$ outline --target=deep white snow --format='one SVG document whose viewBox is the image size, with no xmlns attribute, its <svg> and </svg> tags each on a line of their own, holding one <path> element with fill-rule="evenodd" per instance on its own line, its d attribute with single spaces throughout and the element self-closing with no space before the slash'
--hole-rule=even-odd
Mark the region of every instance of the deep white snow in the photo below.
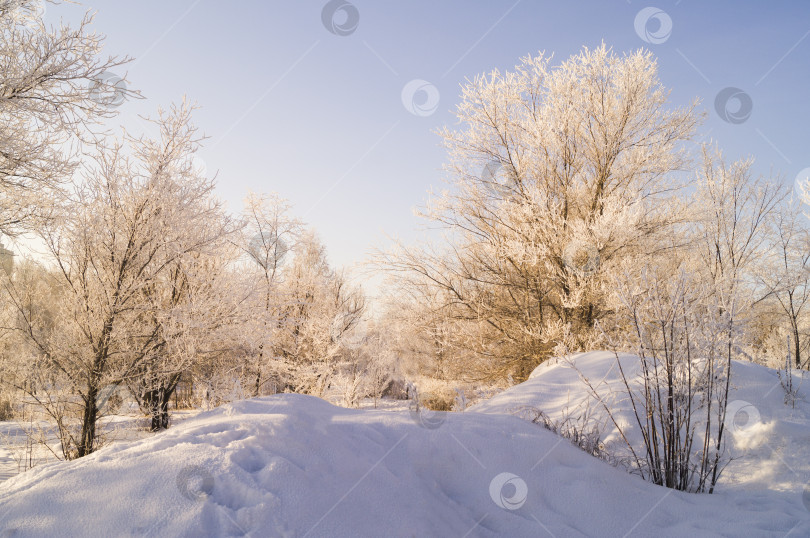
<svg viewBox="0 0 810 538">
<path fill-rule="evenodd" d="M 152 438 L 115 444 L 79 461 L 44 465 L 0 484 L 0 528 L 9 536 L 520 536 L 796 536 L 810 536 L 810 515 L 801 495 L 810 474 L 810 405 L 801 401 L 795 410 L 785 406 L 774 371 L 754 365 L 735 363 L 736 388 L 732 400 L 750 402 L 761 419 L 739 427 L 732 448 L 742 457 L 729 465 L 727 479 L 714 495 L 681 493 L 652 485 L 586 454 L 554 434 L 508 413 L 522 406 L 538 407 L 553 415 L 584 396 L 576 373 L 562 364 L 540 366 L 530 380 L 462 413 L 420 415 L 406 411 L 351 410 L 335 407 L 318 398 L 289 394 L 234 403 L 198 416 Z M 604 377 L 614 360 L 609 353 L 591 353 L 576 357 L 576 363 L 587 375 Z"/>
</svg>

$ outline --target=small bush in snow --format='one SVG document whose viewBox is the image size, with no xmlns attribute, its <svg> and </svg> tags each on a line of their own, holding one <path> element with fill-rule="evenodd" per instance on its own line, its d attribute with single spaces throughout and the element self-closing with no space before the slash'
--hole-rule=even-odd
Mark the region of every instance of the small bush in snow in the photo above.
<svg viewBox="0 0 810 538">
<path fill-rule="evenodd" d="M 0 402 L 0 421 L 8 421 L 13 419 L 15 414 L 13 407 L 11 403 L 8 399 L 2 399 Z"/>
<path fill-rule="evenodd" d="M 621 302 L 620 316 L 628 329 L 626 342 L 615 342 L 605 335 L 615 353 L 624 396 L 631 409 L 631 426 L 619 419 L 612 395 L 599 394 L 600 385 L 582 376 L 591 393 L 602 407 L 630 452 L 634 468 L 647 480 L 676 490 L 711 493 L 727 461 L 724 438 L 732 359 L 737 356 L 737 307 L 734 300 L 723 301 L 724 294 L 696 283 L 683 272 L 675 279 L 659 278 L 650 271 L 643 271 L 637 278 L 628 277 L 618 285 L 617 294 Z M 636 375 L 630 371 L 631 362 L 621 359 L 617 349 L 625 349 L 638 357 Z M 642 442 L 634 442 L 635 426 Z"/>
<path fill-rule="evenodd" d="M 777 371 L 778 376 L 785 395 L 784 400 L 786 405 L 790 405 L 793 409 L 797 400 L 801 399 L 798 393 L 799 388 L 800 387 L 794 384 L 793 375 L 793 368 L 790 349 L 790 339 L 788 336 L 788 350 L 784 364 L 784 368 Z"/>
<path fill-rule="evenodd" d="M 529 408 L 522 414 L 528 414 L 527 418 L 533 422 L 567 439 L 574 445 L 591 455 L 607 461 L 611 461 L 611 456 L 606 450 L 606 446 L 602 439 L 602 428 L 591 420 L 591 416 L 589 407 L 583 414 L 576 417 L 566 413 L 562 419 L 554 420 L 541 410 L 534 408 Z"/>
</svg>

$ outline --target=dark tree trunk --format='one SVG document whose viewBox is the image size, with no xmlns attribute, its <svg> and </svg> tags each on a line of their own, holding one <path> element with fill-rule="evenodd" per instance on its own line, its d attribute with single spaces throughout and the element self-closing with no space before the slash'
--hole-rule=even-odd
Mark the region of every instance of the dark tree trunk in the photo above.
<svg viewBox="0 0 810 538">
<path fill-rule="evenodd" d="M 157 431 L 161 429 L 161 399 L 163 391 L 162 388 L 156 388 L 151 390 L 145 391 L 143 398 L 151 417 L 151 422 L 150 431 Z"/>
<path fill-rule="evenodd" d="M 168 428 L 169 424 L 168 401 L 169 397 L 170 396 L 164 393 L 158 413 L 152 417 L 152 422 L 151 431 L 157 431 Z"/>
<path fill-rule="evenodd" d="M 159 388 L 153 389 L 146 392 L 144 396 L 145 403 L 147 404 L 151 417 L 151 425 L 150 430 L 153 432 L 168 428 L 169 421 L 168 406 L 169 399 L 171 395 L 165 386 L 160 386 Z"/>
<path fill-rule="evenodd" d="M 96 423 L 98 419 L 98 398 L 101 380 L 101 374 L 104 370 L 109 351 L 109 338 L 113 328 L 113 318 L 109 317 L 105 323 L 97 345 L 92 369 L 87 378 L 87 393 L 84 399 L 84 405 L 81 434 L 76 450 L 76 457 L 79 458 L 90 454 L 95 450 L 96 432 Z"/>
<path fill-rule="evenodd" d="M 96 424 L 98 412 L 97 404 L 98 390 L 94 383 L 91 379 L 88 383 L 88 391 L 84 403 L 81 435 L 79 443 L 77 447 L 77 457 L 82 457 L 93 452 L 94 448 L 94 442 L 96 438 Z"/>
<path fill-rule="evenodd" d="M 170 400 L 178 385 L 181 375 L 177 374 L 170 377 L 169 382 L 163 382 L 157 387 L 144 393 L 144 401 L 149 411 L 151 418 L 151 422 L 150 431 L 155 432 L 169 428 L 169 412 L 168 407 Z"/>
<path fill-rule="evenodd" d="M 801 368 L 800 345 L 800 338 L 798 326 L 797 324 L 794 324 L 793 331 L 794 348 L 795 366 L 798 370 Z"/>
</svg>

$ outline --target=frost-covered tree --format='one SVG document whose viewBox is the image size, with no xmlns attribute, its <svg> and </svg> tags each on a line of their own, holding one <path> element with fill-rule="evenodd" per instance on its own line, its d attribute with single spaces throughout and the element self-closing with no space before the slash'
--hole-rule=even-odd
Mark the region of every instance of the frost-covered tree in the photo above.
<svg viewBox="0 0 810 538">
<path fill-rule="evenodd" d="M 281 291 L 283 300 L 280 321 L 283 330 L 275 338 L 275 355 L 281 359 L 290 372 L 290 388 L 297 392 L 320 394 L 327 388 L 334 364 L 345 350 L 345 346 L 362 319 L 366 306 L 365 296 L 360 288 L 352 284 L 345 273 L 331 268 L 326 257 L 326 250 L 312 231 L 301 234 L 292 261 L 285 267 Z"/>
<path fill-rule="evenodd" d="M 738 161 L 730 165 L 726 164 L 719 150 L 704 146 L 702 150 L 703 159 L 698 172 L 693 207 L 694 244 L 696 248 L 693 267 L 715 288 L 716 293 L 725 295 L 736 294 L 738 299 L 753 298 L 752 287 L 755 283 L 756 263 L 767 249 L 772 230 L 771 221 L 785 196 L 784 190 L 776 183 L 765 178 L 752 176 L 751 169 L 753 163 L 751 159 Z"/>
<path fill-rule="evenodd" d="M 248 394 L 259 396 L 268 380 L 278 376 L 268 374 L 279 367 L 277 358 L 273 353 L 273 341 L 278 334 L 286 329 L 280 321 L 282 307 L 286 299 L 281 290 L 283 274 L 282 265 L 291 255 L 291 251 L 295 246 L 302 227 L 302 223 L 291 215 L 291 205 L 277 194 L 258 194 L 250 193 L 245 200 L 243 215 L 244 224 L 240 246 L 247 256 L 249 262 L 246 267 L 245 282 L 250 291 L 246 306 L 251 309 L 250 322 L 253 326 L 253 337 L 246 340 L 246 349 L 243 377 L 250 379 Z"/>
<path fill-rule="evenodd" d="M 423 215 L 446 228 L 449 242 L 444 248 L 402 248 L 381 257 L 382 264 L 412 285 L 428 285 L 445 291 L 449 301 L 479 328 L 478 338 L 469 339 L 471 351 L 490 360 L 492 377 L 524 377 L 551 352 L 558 335 L 567 330 L 586 345 L 595 321 L 611 314 L 606 279 L 628 259 L 643 264 L 672 250 L 675 225 L 683 221 L 674 196 L 685 183 L 680 172 L 686 161 L 684 143 L 690 140 L 698 120 L 694 107 L 674 108 L 668 105 L 668 93 L 657 78 L 657 65 L 650 52 L 640 51 L 622 57 L 603 45 L 595 49 L 587 49 L 554 67 L 547 56 L 527 57 L 512 71 L 478 76 L 464 87 L 456 115 L 463 128 L 440 131 L 449 154 L 448 169 L 454 188 L 435 196 Z"/>
<path fill-rule="evenodd" d="M 144 412 L 151 417 L 151 431 L 168 428 L 169 423 L 169 403 L 182 377 L 193 373 L 201 364 L 216 360 L 220 355 L 234 353 L 234 343 L 238 341 L 238 325 L 245 321 L 243 288 L 239 284 L 229 266 L 235 261 L 237 252 L 227 239 L 231 231 L 227 222 L 220 222 L 222 233 L 218 241 L 212 241 L 204 251 L 195 252 L 174 261 L 145 291 L 145 298 L 149 307 L 137 320 L 141 334 L 156 334 L 156 343 L 150 352 L 124 381 Z"/>
<path fill-rule="evenodd" d="M 397 327 L 389 326 L 387 322 L 379 323 L 372 320 L 367 322 L 360 330 L 364 335 L 350 347 L 344 355 L 344 360 L 336 367 L 337 373 L 333 379 L 333 383 L 341 392 L 344 406 L 353 407 L 359 406 L 361 399 L 368 397 L 373 399 L 375 408 L 382 397 L 392 386 L 396 378 L 402 379 L 401 364 L 401 357 L 393 342 L 397 337 Z"/>
<path fill-rule="evenodd" d="M 398 289 L 396 285 L 403 282 L 395 280 L 386 284 L 387 294 L 380 323 L 389 327 L 385 339 L 386 345 L 402 358 L 399 369 L 402 375 L 409 379 L 425 377 L 441 380 L 464 379 L 476 380 L 480 372 L 486 369 L 480 364 L 474 363 L 476 357 L 468 352 L 469 339 L 477 337 L 471 331 L 480 331 L 481 327 L 464 318 L 464 312 L 456 310 L 441 290 L 414 282 L 402 289 Z"/>
<path fill-rule="evenodd" d="M 99 127 L 99 122 L 116 112 L 97 96 L 116 91 L 136 95 L 123 89 L 111 87 L 103 82 L 105 72 L 121 69 L 128 59 L 101 56 L 103 36 L 89 29 L 93 18 L 87 14 L 75 28 L 63 23 L 56 28 L 46 28 L 37 9 L 38 0 L 0 0 L 0 233 L 14 235 L 27 229 L 48 216 L 53 188 L 68 180 L 76 166 L 81 143 L 90 140 Z"/>
<path fill-rule="evenodd" d="M 757 278 L 764 289 L 766 304 L 773 305 L 776 312 L 776 323 L 769 332 L 775 333 L 777 345 L 768 350 L 776 353 L 780 358 L 788 354 L 793 358 L 795 368 L 806 367 L 809 341 L 807 331 L 808 313 L 807 309 L 810 305 L 810 234 L 798 200 L 792 200 L 780 205 L 773 218 L 773 237 L 768 243 L 758 267 Z M 784 328 L 789 334 L 790 349 L 782 349 L 785 341 L 778 328 Z"/>
<path fill-rule="evenodd" d="M 0 272 L 0 345 L 0 395 L 5 394 L 7 399 L 15 404 L 20 403 L 21 395 L 34 393 L 36 399 L 48 399 L 48 390 L 55 376 L 53 369 L 41 365 L 35 351 L 27 344 L 25 336 L 21 329 L 26 322 L 36 326 L 41 337 L 46 338 L 52 335 L 59 320 L 57 306 L 61 298 L 61 291 L 53 272 L 32 260 L 24 258 L 16 263 L 12 273 Z M 52 414 L 50 418 L 57 422 L 61 416 Z M 12 411 L 16 411 L 16 405 L 12 405 Z"/>
<path fill-rule="evenodd" d="M 228 231 L 220 203 L 212 196 L 214 181 L 198 176 L 190 160 L 200 141 L 191 122 L 191 107 L 184 105 L 160 114 L 156 122 L 160 133 L 157 139 L 127 137 L 107 145 L 98 145 L 92 160 L 83 164 L 82 180 L 62 202 L 58 217 L 39 231 L 56 270 L 61 299 L 56 306 L 59 322 L 51 334 L 45 333 L 36 319 L 23 317 L 21 329 L 39 357 L 40 367 L 52 371 L 63 396 L 56 404 L 74 406 L 78 424 L 60 424 L 65 458 L 82 457 L 98 448 L 100 407 L 106 395 L 105 387 L 118 386 L 142 372 L 142 368 L 159 355 L 167 340 L 165 317 L 170 318 L 177 305 L 169 301 L 156 300 L 157 295 L 174 292 L 173 285 L 183 280 L 171 275 L 191 257 L 210 254 Z"/>
</svg>

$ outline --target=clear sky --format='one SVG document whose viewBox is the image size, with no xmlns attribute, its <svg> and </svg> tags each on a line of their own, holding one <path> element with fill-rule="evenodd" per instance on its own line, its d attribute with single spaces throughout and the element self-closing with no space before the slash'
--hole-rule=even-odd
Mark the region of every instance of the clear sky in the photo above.
<svg viewBox="0 0 810 538">
<path fill-rule="evenodd" d="M 386 234 L 409 241 L 417 236 L 418 221 L 411 208 L 422 204 L 430 187 L 442 188 L 444 153 L 433 130 L 452 123 L 463 79 L 494 68 L 511 69 L 523 55 L 545 51 L 561 61 L 585 46 L 596 47 L 602 40 L 619 52 L 648 47 L 659 58 L 660 76 L 676 106 L 698 96 L 709 116 L 701 129 L 720 144 L 729 158 L 754 155 L 757 171 L 779 173 L 790 183 L 810 165 L 810 2 L 658 0 L 654 4 L 633 0 L 576 2 L 525 0 L 489 1 L 433 0 L 336 0 L 238 1 L 192 0 L 89 0 L 80 5 L 47 5 L 46 23 L 73 19 L 87 8 L 97 12 L 94 26 L 107 36 L 105 52 L 135 57 L 126 74 L 132 88 L 142 91 L 147 100 L 120 104 L 120 122 L 137 130 L 137 117 L 187 96 L 202 107 L 195 116 L 198 126 L 210 137 L 200 154 L 209 171 L 218 171 L 220 193 L 236 211 L 246 191 L 276 191 L 294 203 L 295 213 L 317 229 L 336 265 L 349 265 L 363 260 L 371 246 L 384 246 Z M 404 87 L 423 87 L 414 94 L 416 115 L 403 104 Z M 715 109 L 716 96 L 728 87 L 728 106 Z M 425 80 L 430 86 L 408 84 L 414 80 Z"/>
</svg>

